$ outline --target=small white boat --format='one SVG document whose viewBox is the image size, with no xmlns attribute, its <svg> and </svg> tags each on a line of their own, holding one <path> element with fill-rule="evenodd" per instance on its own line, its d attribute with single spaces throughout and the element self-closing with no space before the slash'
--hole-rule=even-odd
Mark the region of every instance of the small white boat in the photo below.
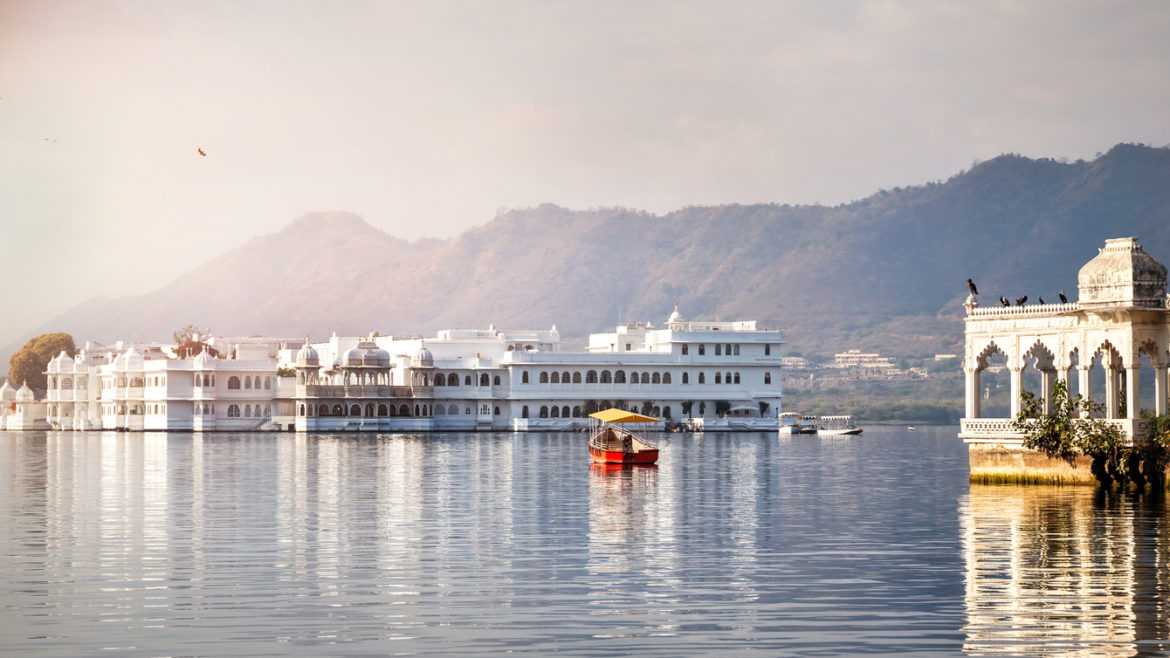
<svg viewBox="0 0 1170 658">
<path fill-rule="evenodd" d="M 780 414 L 778 418 L 779 422 L 779 435 L 799 434 L 801 430 L 801 418 L 799 413 L 785 412 Z"/>
<path fill-rule="evenodd" d="M 816 434 L 818 431 L 818 417 L 814 415 L 801 416 L 801 420 L 799 433 L 806 434 Z"/>
<path fill-rule="evenodd" d="M 841 416 L 821 416 L 818 431 L 818 435 L 825 435 L 829 436 L 842 435 L 858 435 L 862 433 L 862 429 L 854 425 L 852 415 L 843 415 Z"/>
<path fill-rule="evenodd" d="M 915 431 L 916 427 L 912 425 L 907 427 L 907 431 Z"/>
</svg>

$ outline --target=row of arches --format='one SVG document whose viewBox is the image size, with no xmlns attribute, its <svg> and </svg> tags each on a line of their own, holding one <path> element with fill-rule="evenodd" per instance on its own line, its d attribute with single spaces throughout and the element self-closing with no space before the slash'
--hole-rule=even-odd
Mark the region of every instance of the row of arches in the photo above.
<svg viewBox="0 0 1170 658">
<path fill-rule="evenodd" d="M 271 416 L 271 406 L 266 404 L 263 410 L 263 415 L 261 415 L 261 408 L 259 404 L 254 406 L 250 404 L 245 404 L 242 408 L 237 404 L 230 404 L 227 409 L 227 418 L 267 418 Z"/>
<path fill-rule="evenodd" d="M 728 355 L 726 356 L 740 355 L 740 344 L 714 344 L 714 354 L 717 356 Z M 706 355 L 706 344 L 696 344 L 698 355 Z M 682 344 L 681 352 L 684 356 L 689 354 L 689 344 Z M 765 344 L 765 355 L 770 355 L 771 347 L 769 344 Z"/>
<path fill-rule="evenodd" d="M 298 415 L 304 417 L 427 417 L 431 416 L 432 410 L 431 405 L 425 404 L 413 404 L 413 413 L 410 405 L 406 404 L 399 405 L 380 403 L 366 403 L 364 407 L 360 404 L 325 403 L 315 404 L 299 403 L 297 409 Z"/>
<path fill-rule="evenodd" d="M 434 407 L 434 416 L 440 416 L 445 415 L 452 416 L 460 415 L 459 407 L 454 404 L 446 405 L 446 407 L 442 404 L 436 404 Z M 470 415 L 476 412 L 470 405 L 463 408 L 463 415 Z M 502 413 L 499 406 L 495 406 L 492 411 L 493 415 L 498 416 Z M 481 413 L 487 413 L 487 407 L 485 404 Z"/>
<path fill-rule="evenodd" d="M 249 375 L 245 375 L 242 380 L 242 389 L 261 389 L 261 376 L 257 375 L 254 377 Z M 241 390 L 241 377 L 233 375 L 229 377 L 227 387 L 230 390 Z M 272 385 L 271 376 L 263 376 L 263 388 L 270 390 Z M 202 386 L 199 381 L 199 375 L 196 375 L 196 386 Z M 214 385 L 214 376 L 212 376 L 211 383 L 205 385 Z"/>
<path fill-rule="evenodd" d="M 501 386 L 501 379 L 498 374 L 491 377 L 486 373 L 481 373 L 477 378 L 470 374 L 463 375 L 463 386 L 472 386 L 478 384 L 478 386 L 485 387 L 492 385 L 497 386 Z M 438 387 L 442 386 L 455 387 L 460 386 L 460 376 L 456 373 L 437 373 L 434 377 L 434 386 Z"/>
</svg>

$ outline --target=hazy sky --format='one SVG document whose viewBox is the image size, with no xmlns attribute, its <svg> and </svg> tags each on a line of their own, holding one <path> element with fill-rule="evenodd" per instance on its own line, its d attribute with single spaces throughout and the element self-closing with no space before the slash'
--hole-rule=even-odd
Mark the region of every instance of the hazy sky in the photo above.
<svg viewBox="0 0 1170 658">
<path fill-rule="evenodd" d="M 393 235 L 446 237 L 490 220 L 498 209 L 550 202 L 574 208 L 617 205 L 663 212 L 687 205 L 731 202 L 840 203 L 889 187 L 948 177 L 976 160 L 1011 151 L 1034 157 L 1090 158 L 1118 142 L 1170 143 L 1170 2 L 975 1 L 751 2 L 621 1 L 409 2 L 69 2 L 0 0 L 0 347 L 64 309 L 97 294 L 118 295 L 149 290 L 258 234 L 273 232 L 306 210 L 352 210 Z"/>
</svg>

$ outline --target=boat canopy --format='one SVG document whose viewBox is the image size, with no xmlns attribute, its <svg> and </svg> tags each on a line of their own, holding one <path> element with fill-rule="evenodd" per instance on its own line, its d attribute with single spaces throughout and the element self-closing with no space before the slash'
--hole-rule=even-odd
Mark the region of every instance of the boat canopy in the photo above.
<svg viewBox="0 0 1170 658">
<path fill-rule="evenodd" d="M 643 415 L 630 411 L 614 408 L 613 408 L 590 414 L 590 417 L 595 418 L 608 423 L 648 423 L 659 422 L 660 419 Z"/>
</svg>

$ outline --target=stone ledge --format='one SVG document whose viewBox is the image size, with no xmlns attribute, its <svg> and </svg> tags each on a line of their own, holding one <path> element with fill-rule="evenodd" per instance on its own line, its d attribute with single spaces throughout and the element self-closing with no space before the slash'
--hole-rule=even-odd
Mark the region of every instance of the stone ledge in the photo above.
<svg viewBox="0 0 1170 658">
<path fill-rule="evenodd" d="M 1082 456 L 1077 458 L 1073 464 L 1060 460 L 1051 459 L 1041 453 L 1004 442 L 996 443 L 969 443 L 970 480 L 974 482 L 1003 483 L 1020 482 L 1027 483 L 1075 484 L 1097 485 L 1098 481 L 1091 471 L 1092 459 Z"/>
</svg>

